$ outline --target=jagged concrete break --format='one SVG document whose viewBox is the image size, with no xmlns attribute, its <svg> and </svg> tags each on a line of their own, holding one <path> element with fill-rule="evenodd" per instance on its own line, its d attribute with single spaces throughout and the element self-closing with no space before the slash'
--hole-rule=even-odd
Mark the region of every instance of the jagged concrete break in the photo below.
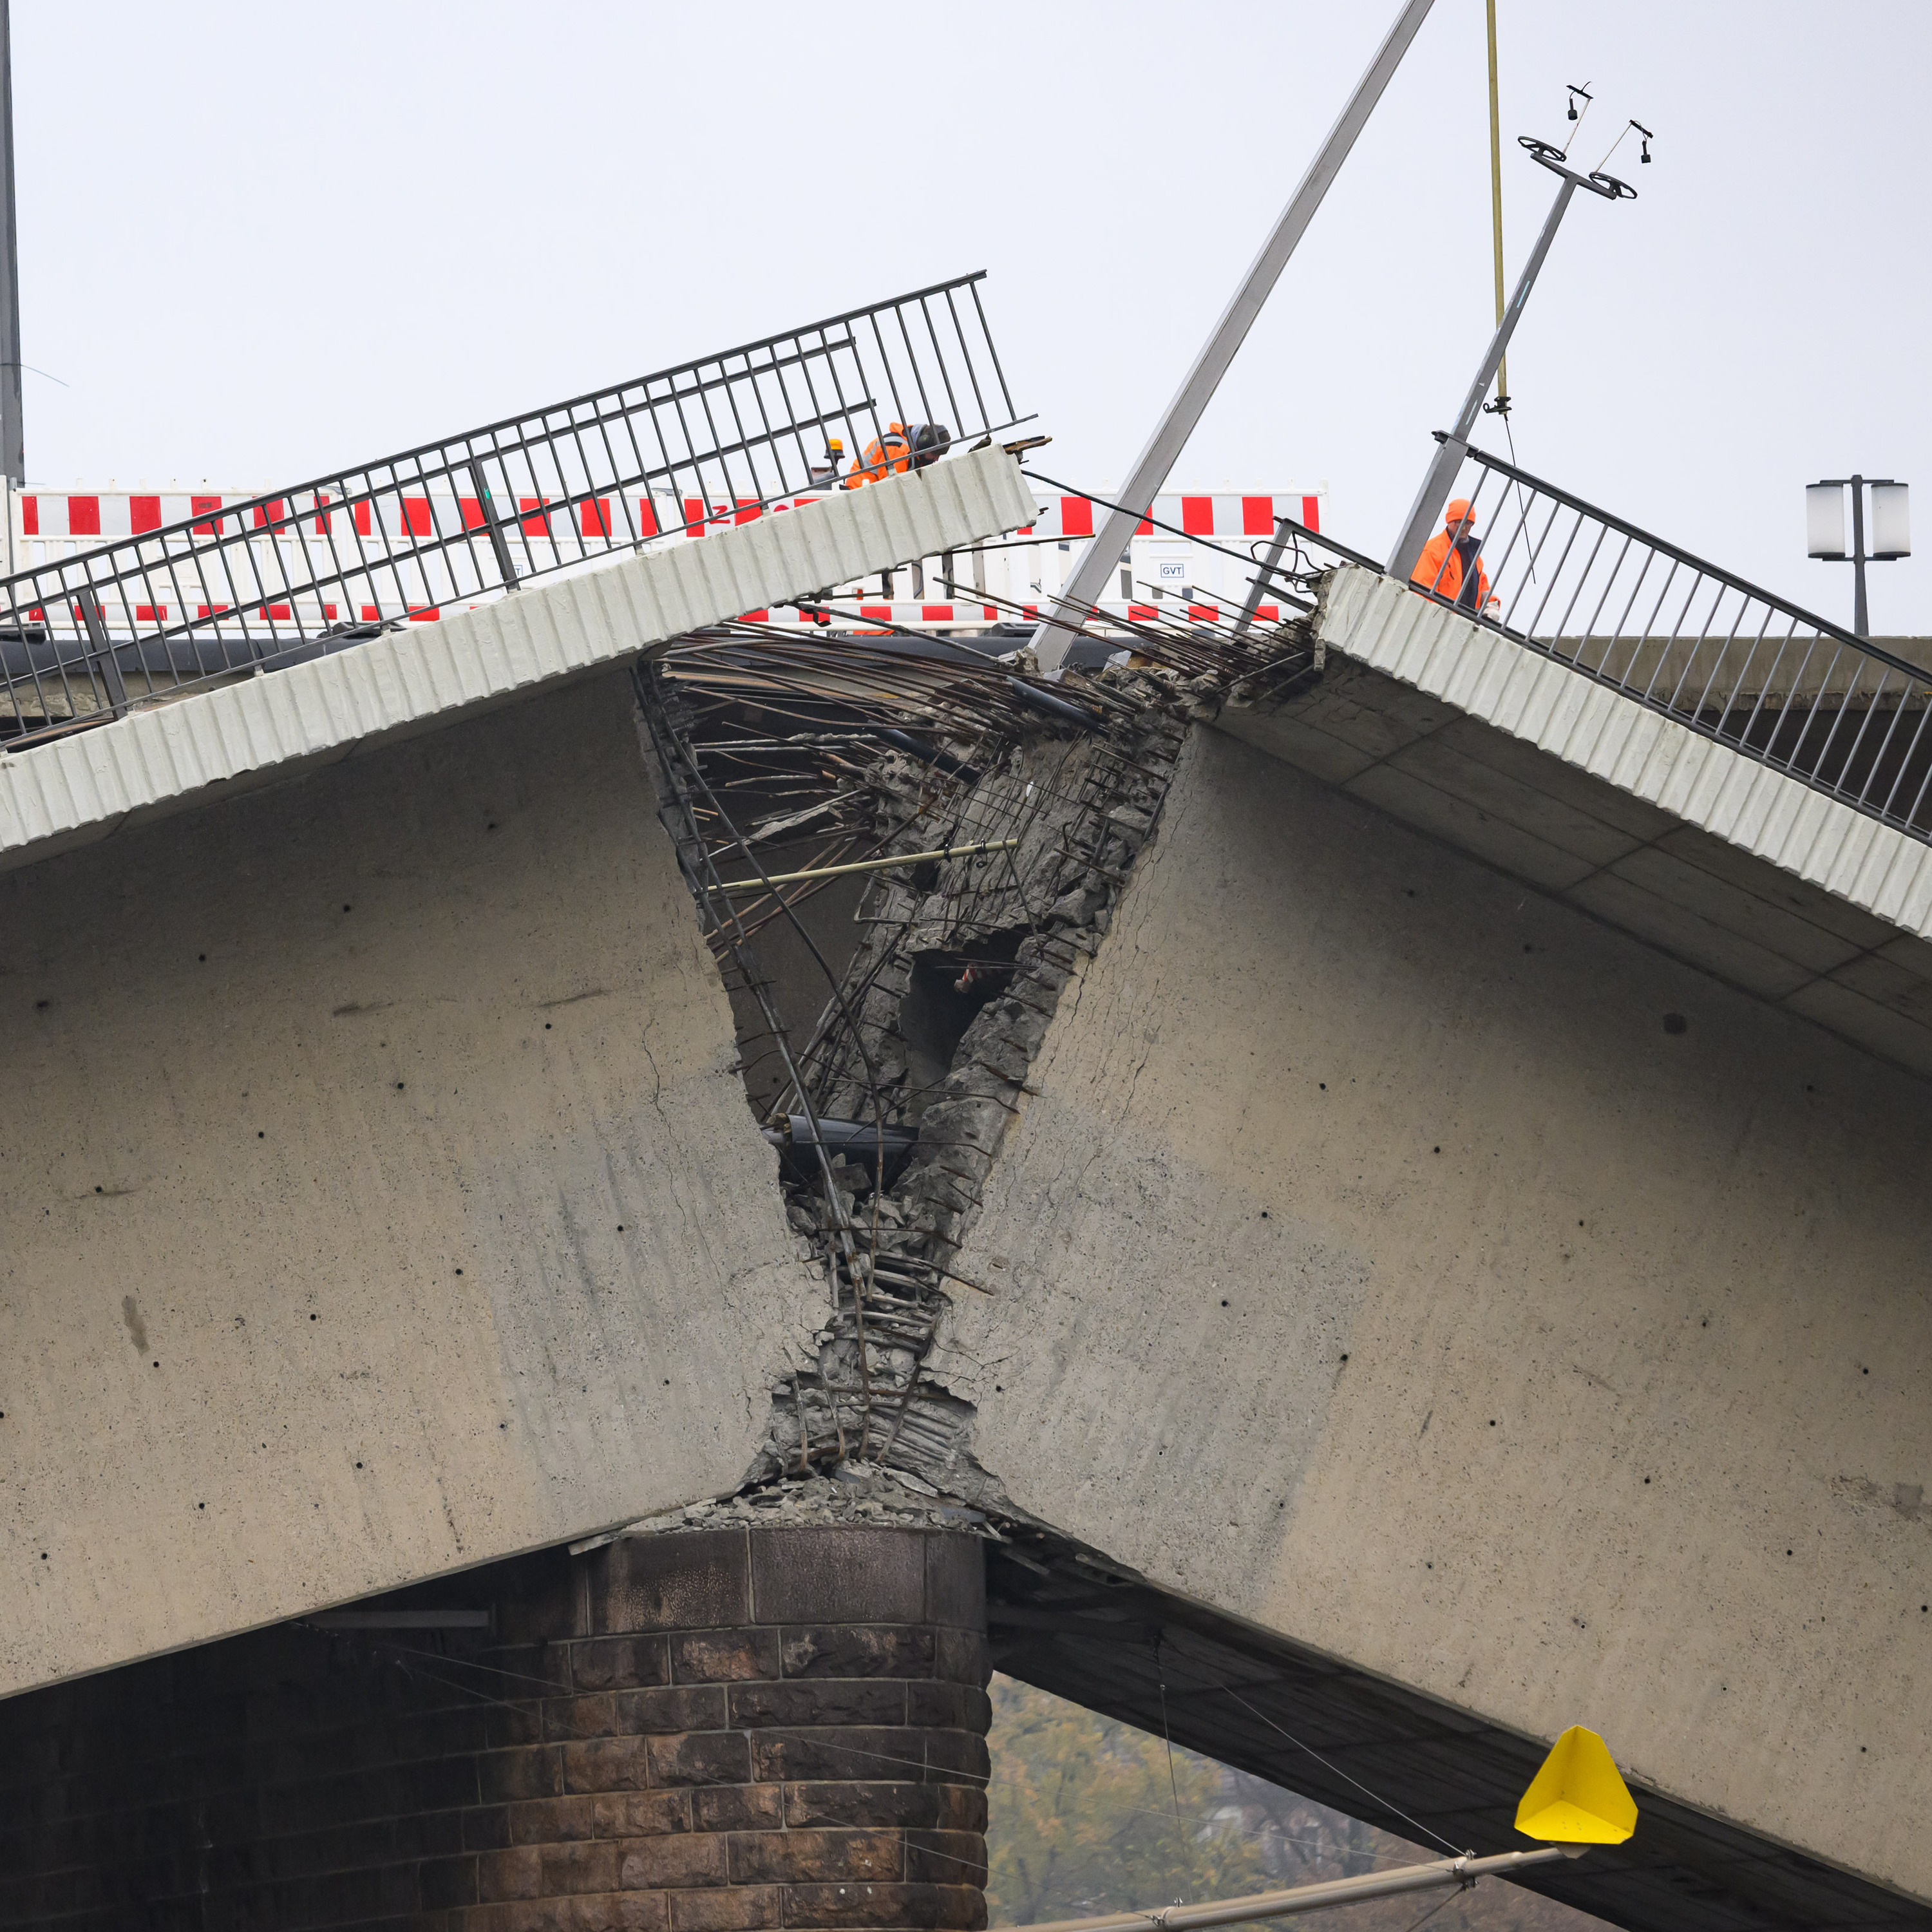
<svg viewBox="0 0 1932 1932">
<path fill-rule="evenodd" d="M 833 1287 L 812 1357 L 793 1361 L 774 1392 L 772 1434 L 746 1478 L 754 1484 L 848 1457 L 908 1469 L 966 1502 L 1005 1507 L 1004 1493 L 972 1452 L 972 1408 L 921 1367 L 950 1297 L 987 1292 L 954 1262 L 1064 987 L 1108 929 L 1113 904 L 1160 808 L 1191 699 L 1169 680 L 1121 669 L 1096 681 L 1109 707 L 1107 729 L 1086 734 L 1044 726 L 1014 733 L 983 771 L 935 797 L 932 772 L 898 752 L 872 760 L 864 780 L 882 850 L 925 850 L 943 821 L 948 844 L 997 848 L 876 875 L 856 910 L 862 935 L 802 1059 L 815 1114 L 914 1136 L 908 1159 L 875 1178 L 863 1143 L 833 1164 L 836 1198 L 809 1165 L 790 1170 L 787 1212 Z"/>
</svg>

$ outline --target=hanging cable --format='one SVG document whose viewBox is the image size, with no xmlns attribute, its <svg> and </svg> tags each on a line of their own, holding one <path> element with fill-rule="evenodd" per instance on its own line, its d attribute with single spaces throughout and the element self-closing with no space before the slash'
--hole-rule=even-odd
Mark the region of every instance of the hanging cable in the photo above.
<svg viewBox="0 0 1932 1932">
<path fill-rule="evenodd" d="M 1460 1856 L 1463 1848 L 1457 1847 L 1431 1827 L 1396 1806 L 1298 1738 L 1224 1683 L 1216 1687 L 1259 1720 L 1392 1814 L 1412 1825 L 1454 1856 Z"/>
<path fill-rule="evenodd" d="M 1190 1866 L 1189 1879 L 1192 1881 L 1192 1861 L 1189 1856 L 1189 1842 L 1181 1822 L 1171 1736 L 1167 1712 L 1164 1672 L 1161 1666 L 1162 1641 L 1157 1634 L 1155 1641 L 1155 1660 L 1160 1690 L 1162 1728 L 1178 1848 Z"/>
<path fill-rule="evenodd" d="M 1567 118 L 1575 124 L 1561 152 L 1565 159 L 1570 147 L 1594 100 L 1587 85 L 1567 84 L 1568 100 Z M 1580 98 L 1585 106 L 1580 112 L 1576 104 Z"/>
<path fill-rule="evenodd" d="M 1468 1888 L 1472 1881 L 1448 1893 L 1426 1910 L 1406 1929 L 1406 1932 L 1420 1932 L 1420 1928 L 1453 1900 L 1460 1897 L 1462 1891 Z"/>
<path fill-rule="evenodd" d="M 1505 309 L 1498 78 L 1496 0 L 1486 0 L 1492 217 L 1494 288 L 1496 324 L 1501 327 Z M 1486 406 L 1488 412 L 1500 415 L 1507 421 L 1510 404 L 1506 353 L 1499 363 L 1495 402 Z"/>
<path fill-rule="evenodd" d="M 1648 164 L 1652 158 L 1648 151 L 1648 142 L 1655 137 L 1652 132 L 1632 119 L 1628 122 L 1600 162 L 1594 173 L 1600 174 L 1606 170 L 1611 158 L 1633 131 L 1640 135 L 1641 150 L 1640 160 L 1641 164 Z"/>
</svg>

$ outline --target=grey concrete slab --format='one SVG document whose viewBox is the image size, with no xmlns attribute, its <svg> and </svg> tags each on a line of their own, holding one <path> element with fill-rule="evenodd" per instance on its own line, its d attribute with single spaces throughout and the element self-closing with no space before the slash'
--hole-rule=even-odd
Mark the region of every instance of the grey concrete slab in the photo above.
<svg viewBox="0 0 1932 1932">
<path fill-rule="evenodd" d="M 1643 800 L 1638 799 L 1529 742 L 1467 715 L 1459 715 L 1437 734 L 1439 740 L 1596 820 L 1625 832 L 1635 843 L 1655 839 L 1682 823 L 1677 818 Z"/>
<path fill-rule="evenodd" d="M 1813 970 L 1612 870 L 1596 874 L 1564 895 L 1572 902 L 1685 962 L 1762 998 L 1777 1001 L 1813 976 Z"/>
<path fill-rule="evenodd" d="M 1558 891 L 1588 876 L 1594 868 L 1592 862 L 1435 785 L 1394 764 L 1382 764 L 1363 773 L 1343 788 L 1349 794 L 1376 805 L 1402 821 L 1537 885 Z"/>
<path fill-rule="evenodd" d="M 1932 1027 L 1932 982 L 1901 964 L 1880 954 L 1865 954 L 1840 966 L 1828 976 L 1838 984 L 1846 986 L 1922 1026 Z"/>
<path fill-rule="evenodd" d="M 1826 972 L 1858 956 L 1856 944 L 1750 890 L 1688 862 L 1667 844 L 1645 848 L 1621 860 L 1611 868 L 1618 877 L 1794 963 L 1810 973 Z M 1770 884 L 1762 866 L 1755 883 L 1761 887 Z"/>
<path fill-rule="evenodd" d="M 798 1262 L 766 1147 L 745 1102 L 728 1005 L 656 811 L 624 669 L 259 790 L 0 877 L 0 986 L 8 1003 L 9 1096 L 0 1111 L 0 1694 L 435 1576 L 732 1488 L 762 1438 L 772 1377 L 810 1337 L 823 1288 Z"/>
<path fill-rule="evenodd" d="M 1592 880 L 1622 898 L 1591 917 L 1228 738 L 1197 734 L 1102 946 L 1062 1000 L 958 1264 L 962 1276 L 1010 1286 L 955 1304 L 930 1369 L 974 1412 L 974 1453 L 1022 1508 L 1169 1596 L 1528 1738 L 1588 1721 L 1644 1788 L 1705 1820 L 1924 1900 L 1932 1891 L 1932 1851 L 1916 1822 L 1932 1798 L 1921 1673 L 1928 1545 L 1921 1521 L 1862 1498 L 1918 1478 L 1932 1343 L 1924 1254 L 1932 1109 L 1928 1082 L 1799 1016 L 1906 1024 L 1846 988 L 1813 980 L 1783 1010 L 1712 976 L 1725 971 L 1774 995 L 1802 969 L 1622 879 Z M 1678 1881 L 1654 1871 L 1645 1923 L 1668 1925 Z M 1330 1736 L 1352 1746 L 1372 1736 L 1298 1691 Z"/>
<path fill-rule="evenodd" d="M 1327 575 L 1316 621 L 1317 638 L 1328 652 L 1452 704 L 1466 714 L 1559 758 L 1905 932 L 1932 938 L 1932 844 L 1862 812 L 1823 788 L 1768 765 L 1535 650 L 1360 566 L 1342 566 Z"/>
<path fill-rule="evenodd" d="M 1389 760 L 1390 765 L 1593 866 L 1605 866 L 1628 853 L 1640 842 L 1631 834 L 1540 787 L 1528 772 L 1508 772 L 1450 743 L 1444 733 L 1406 748 Z M 1558 761 L 1545 759 L 1545 764 L 1562 771 Z"/>
<path fill-rule="evenodd" d="M 1861 908 L 1700 827 L 1679 822 L 1657 842 L 1661 848 L 1709 875 L 1839 936 L 1860 950 L 1882 945 L 1898 934 L 1897 928 Z"/>
<path fill-rule="evenodd" d="M 1932 1075 L 1932 1031 L 1910 1017 L 1832 978 L 1814 980 L 1793 992 L 1784 1003 L 1786 1008 L 1865 1046 L 1875 1053 L 1923 1074 Z"/>
<path fill-rule="evenodd" d="M 1231 706 L 1216 721 L 1220 729 L 1329 783 L 1340 784 L 1376 762 L 1378 754 L 1329 730 L 1313 719 L 1289 710 L 1265 713 Z"/>
<path fill-rule="evenodd" d="M 1923 980 L 1932 980 L 1932 944 L 1915 936 L 1901 934 L 1886 941 L 1876 949 L 1881 956 L 1910 970 Z"/>
<path fill-rule="evenodd" d="M 1376 760 L 1448 725 L 1459 713 L 1439 700 L 1336 658 L 1326 676 L 1309 695 L 1287 707 L 1290 712 Z M 1230 720 L 1239 715 L 1239 707 L 1229 706 L 1226 715 Z"/>
<path fill-rule="evenodd" d="M 1262 716 L 1230 707 L 1220 728 L 1544 890 L 1564 890 L 1598 916 L 1764 998 L 1778 1000 L 1813 974 L 1833 971 L 1866 950 L 1897 948 L 1895 963 L 1932 977 L 1932 946 L 1856 904 L 1477 717 L 1456 711 L 1420 737 L 1408 733 L 1435 713 L 1415 710 L 1415 700 L 1438 704 L 1390 676 L 1358 664 L 1332 671 L 1316 694 Z M 1346 717 L 1354 739 L 1390 747 L 1382 760 L 1308 726 L 1312 706 Z M 1590 870 L 1559 855 L 1600 855 L 1622 882 L 1580 888 Z M 1388 729 L 1372 729 L 1364 715 L 1387 703 Z M 1888 978 L 1881 997 L 1912 1006 L 1902 987 Z M 1889 1031 L 1858 1034 L 1859 1044 L 1880 1052 Z M 1917 1066 L 1916 1048 L 1900 1064 Z"/>
</svg>

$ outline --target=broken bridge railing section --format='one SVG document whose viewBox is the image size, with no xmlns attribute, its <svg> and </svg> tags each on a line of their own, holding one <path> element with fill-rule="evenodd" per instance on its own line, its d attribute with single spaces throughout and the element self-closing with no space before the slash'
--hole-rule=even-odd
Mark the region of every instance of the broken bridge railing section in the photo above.
<svg viewBox="0 0 1932 1932">
<path fill-rule="evenodd" d="M 284 667 L 364 640 L 401 619 L 419 620 L 626 550 L 747 520 L 830 488 L 854 486 L 856 470 L 892 426 L 937 425 L 946 435 L 918 440 L 915 465 L 1018 421 L 980 301 L 982 272 L 928 286 L 239 504 L 196 506 L 201 513 L 0 580 L 0 742 L 10 748 L 215 681 Z M 847 453 L 842 476 L 826 452 L 835 437 Z"/>
<path fill-rule="evenodd" d="M 1932 676 L 1842 628 L 1501 460 L 1471 450 L 1453 492 L 1468 500 L 1490 601 L 1482 611 L 1466 577 L 1447 598 L 1448 557 L 1434 584 L 1415 587 L 1691 728 L 1918 838 L 1932 839 Z"/>
</svg>

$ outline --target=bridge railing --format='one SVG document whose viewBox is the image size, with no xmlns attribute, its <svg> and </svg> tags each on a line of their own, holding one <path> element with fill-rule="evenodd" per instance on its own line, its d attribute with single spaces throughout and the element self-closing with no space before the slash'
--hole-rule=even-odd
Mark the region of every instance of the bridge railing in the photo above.
<svg viewBox="0 0 1932 1932">
<path fill-rule="evenodd" d="M 394 611 L 418 620 L 621 550 L 772 512 L 832 482 L 828 440 L 844 443 L 844 473 L 893 424 L 942 425 L 956 448 L 1018 420 L 982 309 L 977 274 L 934 285 L 258 498 L 139 533 L 0 580 L 0 746 L 17 747 L 216 680 L 284 667 L 375 635 Z"/>
<path fill-rule="evenodd" d="M 1471 450 L 1454 493 L 1468 499 L 1490 592 L 1484 608 L 1474 583 L 1455 584 L 1448 562 L 1419 589 L 1692 728 L 1922 839 L 1932 837 L 1932 674 L 1732 574 L 1501 460 Z"/>
</svg>

